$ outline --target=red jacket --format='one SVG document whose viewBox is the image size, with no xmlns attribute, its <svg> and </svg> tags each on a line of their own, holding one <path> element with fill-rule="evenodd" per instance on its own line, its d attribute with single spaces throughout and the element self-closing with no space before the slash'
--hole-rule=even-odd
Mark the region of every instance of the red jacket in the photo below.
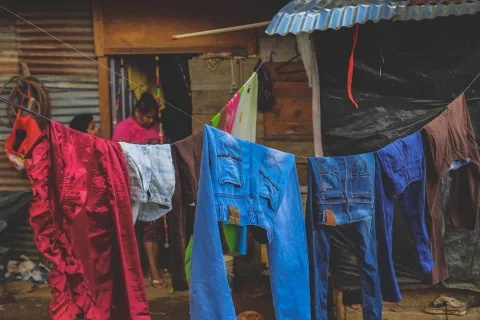
<svg viewBox="0 0 480 320">
<path fill-rule="evenodd" d="M 129 194 L 129 179 L 122 150 L 118 143 L 88 135 L 68 128 L 52 120 L 32 151 L 32 167 L 28 172 L 35 195 L 30 208 L 30 222 L 35 234 L 35 243 L 44 256 L 56 263 L 49 276 L 49 282 L 54 300 L 50 305 L 50 314 L 53 319 L 74 319 L 76 315 L 83 314 L 85 318 L 102 320 L 107 319 L 150 319 L 134 229 Z"/>
</svg>

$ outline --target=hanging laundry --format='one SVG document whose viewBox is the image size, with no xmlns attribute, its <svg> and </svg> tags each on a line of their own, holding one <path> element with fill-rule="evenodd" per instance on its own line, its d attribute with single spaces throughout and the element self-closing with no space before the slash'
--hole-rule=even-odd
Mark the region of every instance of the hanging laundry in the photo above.
<svg viewBox="0 0 480 320">
<path fill-rule="evenodd" d="M 118 143 L 88 135 L 68 128 L 52 120 L 32 151 L 32 168 L 28 172 L 34 194 L 30 210 L 30 223 L 34 231 L 36 245 L 45 257 L 55 263 L 49 275 L 49 284 L 54 298 L 50 305 L 50 315 L 52 319 L 73 319 L 78 315 L 94 320 L 113 319 L 150 319 L 132 217 L 128 186 L 129 180 L 127 169 L 122 150 Z"/>
<path fill-rule="evenodd" d="M 243 86 L 234 96 L 220 112 L 216 116 L 212 121 L 213 126 L 222 130 L 228 133 L 231 133 L 234 124 L 235 118 L 240 100 L 241 94 L 243 90 Z"/>
<path fill-rule="evenodd" d="M 231 134 L 241 139 L 252 142 L 256 142 L 256 128 L 258 105 L 258 77 L 257 73 L 253 73 L 249 80 L 245 83 L 241 89 L 241 95 L 231 132 Z"/>
<path fill-rule="evenodd" d="M 142 93 L 148 92 L 155 93 L 155 99 L 162 110 L 165 109 L 165 101 L 163 91 L 160 84 L 157 89 L 156 67 L 156 62 L 152 59 L 142 59 L 135 61 L 135 64 L 127 63 L 127 70 L 129 78 L 128 81 L 129 90 L 133 92 L 137 101 L 140 100 Z"/>
<path fill-rule="evenodd" d="M 376 224 L 378 248 L 378 259 L 383 301 L 398 302 L 402 300 L 395 273 L 392 257 L 392 244 L 394 212 L 394 196 L 398 196 L 400 207 L 415 244 L 421 272 L 428 275 L 433 269 L 433 260 L 429 246 L 428 234 L 426 229 L 425 218 L 426 171 L 422 139 L 421 134 L 417 132 L 405 138 L 397 140 L 376 152 L 375 182 L 376 188 Z"/>
<path fill-rule="evenodd" d="M 18 110 L 16 120 L 13 126 L 11 134 L 7 138 L 5 142 L 5 151 L 10 164 L 20 171 L 24 170 L 26 166 L 24 160 L 25 156 L 30 150 L 40 136 L 41 132 L 36 120 L 31 115 L 21 116 L 21 110 Z M 27 166 L 28 168 L 28 161 Z"/>
<path fill-rule="evenodd" d="M 273 95 L 273 86 L 269 72 L 265 65 L 263 60 L 259 59 L 254 69 L 258 76 L 258 110 L 263 111 L 271 110 L 275 104 L 275 99 Z"/>
<path fill-rule="evenodd" d="M 132 203 L 132 211 L 134 222 L 135 223 L 137 216 L 140 221 L 153 221 L 159 219 L 170 211 L 172 207 L 172 198 L 175 186 L 175 173 L 172 159 L 171 148 L 169 144 L 161 145 L 139 145 L 120 142 L 121 147 L 124 153 L 130 179 L 130 195 Z"/>
<path fill-rule="evenodd" d="M 189 242 L 193 233 L 199 179 L 200 177 L 200 166 L 203 148 L 203 131 L 197 131 L 187 138 L 176 142 L 171 145 L 172 153 L 172 157 L 175 169 L 175 191 L 173 197 L 173 207 L 171 213 L 169 213 L 171 234 L 171 263 L 173 267 L 171 271 L 172 275 L 172 286 L 175 291 L 183 291 L 188 290 L 188 281 L 190 277 L 190 262 L 191 242 Z M 223 252 L 228 254 L 228 247 L 224 233 L 223 225 L 220 221 L 218 224 L 222 243 Z"/>
<path fill-rule="evenodd" d="M 427 227 L 429 234 L 430 244 L 435 265 L 432 274 L 432 282 L 436 283 L 448 278 L 448 269 L 444 249 L 442 228 L 443 226 L 440 205 L 440 179 L 451 171 L 452 181 L 447 202 L 447 217 L 449 222 L 454 227 L 470 230 L 475 230 L 478 219 L 478 211 L 480 207 L 480 158 L 478 150 L 478 146 L 468 111 L 464 93 L 455 100 L 435 119 L 424 127 L 423 135 L 426 148 L 427 171 L 427 189 L 426 194 L 427 198 L 426 215 Z"/>
<path fill-rule="evenodd" d="M 382 302 L 379 277 L 377 269 L 377 245 L 376 241 L 374 212 L 375 196 L 374 182 L 375 172 L 375 161 L 372 153 L 342 157 L 308 158 L 308 188 L 306 218 L 306 224 L 310 269 L 312 312 L 312 319 L 328 319 L 328 307 L 327 303 L 330 239 L 333 227 L 346 224 L 352 224 L 356 234 L 356 238 L 359 248 L 361 290 L 363 305 L 363 320 L 377 320 L 382 319 Z"/>
<path fill-rule="evenodd" d="M 273 300 L 277 319 L 311 319 L 309 288 L 308 262 L 306 238 L 300 190 L 294 156 L 243 140 L 206 125 L 204 129 L 204 140 L 193 242 L 191 261 L 190 312 L 192 320 L 215 319 L 236 319 L 226 271 L 218 229 L 218 221 L 241 226 L 251 225 L 254 229 L 258 229 L 254 234 L 256 239 L 268 244 L 268 252 Z"/>
<path fill-rule="evenodd" d="M 256 142 L 256 127 L 258 99 L 258 77 L 257 73 L 253 73 L 252 75 L 230 102 L 220 112 L 214 119 L 218 126 L 214 126 L 241 139 L 253 142 Z M 230 225 L 224 225 L 225 235 L 229 244 L 230 252 L 235 252 L 239 254 L 246 254 L 247 231 L 247 227 L 242 227 Z M 238 101 L 238 106 L 235 107 L 236 103 L 236 97 L 240 92 L 240 97 Z"/>
</svg>

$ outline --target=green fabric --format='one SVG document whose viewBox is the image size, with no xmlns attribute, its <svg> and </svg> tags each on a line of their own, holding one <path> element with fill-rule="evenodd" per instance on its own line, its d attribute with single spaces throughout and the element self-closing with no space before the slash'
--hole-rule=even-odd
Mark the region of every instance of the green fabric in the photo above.
<svg viewBox="0 0 480 320">
<path fill-rule="evenodd" d="M 192 250 L 192 243 L 193 237 L 191 237 L 185 252 L 185 262 L 186 280 L 189 281 L 190 279 L 190 258 Z"/>
<path fill-rule="evenodd" d="M 237 231 L 236 227 L 237 226 L 224 224 L 224 232 L 229 250 L 229 252 L 235 252 L 236 250 L 236 245 Z M 213 127 L 218 128 L 218 125 L 221 119 L 221 114 L 219 111 L 211 121 Z M 243 86 L 240 90 L 240 93 L 243 89 Z"/>
<path fill-rule="evenodd" d="M 212 118 L 211 123 L 214 128 L 217 128 L 220 120 L 221 119 L 221 115 L 222 114 L 218 113 L 213 117 L 215 118 Z"/>
<path fill-rule="evenodd" d="M 237 226 L 228 224 L 224 224 L 223 226 L 224 228 L 224 232 L 227 243 L 228 244 L 229 252 L 236 252 L 237 234 Z"/>
</svg>

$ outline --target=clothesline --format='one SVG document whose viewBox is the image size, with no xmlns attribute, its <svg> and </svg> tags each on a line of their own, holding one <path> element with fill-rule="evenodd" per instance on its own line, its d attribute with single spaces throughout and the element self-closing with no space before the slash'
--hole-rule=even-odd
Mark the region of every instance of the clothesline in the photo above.
<svg viewBox="0 0 480 320">
<path fill-rule="evenodd" d="M 89 56 L 81 51 L 77 49 L 53 35 L 47 31 L 38 26 L 8 9 L 0 5 L 0 9 L 1 8 L 30 25 L 44 33 L 68 47 L 84 57 L 90 60 L 114 74 L 118 76 L 123 80 L 127 81 L 140 88 L 145 92 L 157 98 L 166 104 L 179 111 L 194 120 L 200 123 L 200 124 L 207 124 L 177 107 L 171 103 L 158 96 L 157 96 L 150 91 L 139 85 L 131 81 L 127 78 L 94 59 Z M 23 110 L 33 115 L 44 119 L 45 120 L 49 121 L 51 120 L 35 112 L 6 99 L 0 97 L 0 101 L 2 101 L 12 106 Z M 260 69 L 270 56 L 274 49 L 282 42 L 284 38 L 280 38 L 277 42 L 273 44 L 267 54 L 264 58 L 261 63 L 255 71 L 256 72 Z M 480 76 L 480 71 L 462 92 L 462 94 L 466 93 L 466 92 Z M 304 159 L 308 159 L 308 157 L 293 154 L 297 157 Z"/>
<path fill-rule="evenodd" d="M 146 89 L 142 86 L 131 81 L 127 78 L 94 59 L 55 36 L 38 26 L 8 9 L 0 5 L 0 9 L 1 8 L 15 16 L 30 25 L 44 33 L 68 47 L 84 57 L 92 61 L 102 67 L 113 73 L 122 79 L 138 87 L 144 91 L 144 93 L 147 93 L 160 100 L 166 104 L 181 112 L 192 119 L 202 124 L 206 124 L 204 122 L 196 118 L 177 107 L 171 103 L 154 94 L 150 91 Z M 259 70 L 261 66 L 265 63 L 276 46 L 284 40 L 280 39 L 274 44 L 268 52 L 266 56 L 255 72 Z M 31 114 L 33 113 L 23 109 Z M 13 103 L 12 106 L 16 106 Z M 41 117 L 43 116 L 37 115 Z"/>
</svg>

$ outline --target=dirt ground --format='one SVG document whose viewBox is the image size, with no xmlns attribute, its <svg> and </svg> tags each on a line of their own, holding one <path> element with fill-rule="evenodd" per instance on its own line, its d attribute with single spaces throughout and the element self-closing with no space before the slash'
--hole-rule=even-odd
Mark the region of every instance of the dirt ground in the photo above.
<svg viewBox="0 0 480 320">
<path fill-rule="evenodd" d="M 50 292 L 47 286 L 43 286 L 29 293 L 12 296 L 3 296 L 0 300 L 0 320 L 37 320 L 50 319 L 48 312 L 48 305 L 51 299 Z M 169 289 L 152 288 L 146 280 L 146 288 L 152 320 L 163 319 L 190 320 L 189 311 L 188 292 L 180 292 L 169 295 Z M 250 310 L 256 311 L 263 315 L 267 320 L 271 320 L 275 319 L 269 284 L 268 282 L 248 281 L 237 286 L 235 291 L 233 297 L 237 314 Z"/>
</svg>

